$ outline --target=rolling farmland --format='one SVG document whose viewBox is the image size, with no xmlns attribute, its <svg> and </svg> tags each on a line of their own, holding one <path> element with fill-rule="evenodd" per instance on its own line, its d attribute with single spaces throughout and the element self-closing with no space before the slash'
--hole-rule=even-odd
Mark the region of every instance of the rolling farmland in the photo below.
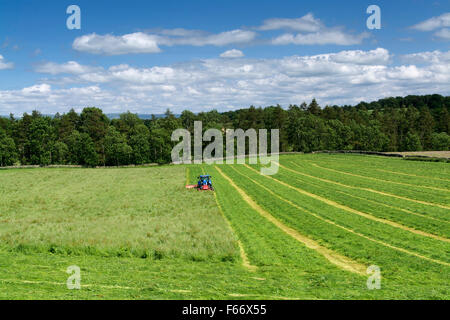
<svg viewBox="0 0 450 320">
<path fill-rule="evenodd" d="M 450 295 L 450 171 L 447 163 L 416 162 L 374 156 L 315 154 L 315 155 L 281 155 L 279 172 L 273 176 L 259 175 L 259 165 L 211 165 L 165 166 L 158 168 L 0 170 L 0 298 L 53 298 L 224 299 L 448 299 Z M 186 190 L 183 185 L 195 183 L 197 175 L 212 174 L 215 193 Z M 70 265 L 80 265 L 82 273 L 82 290 L 66 289 L 66 268 Z M 378 266 L 381 271 L 381 289 L 372 291 L 367 288 L 368 266 Z"/>
</svg>

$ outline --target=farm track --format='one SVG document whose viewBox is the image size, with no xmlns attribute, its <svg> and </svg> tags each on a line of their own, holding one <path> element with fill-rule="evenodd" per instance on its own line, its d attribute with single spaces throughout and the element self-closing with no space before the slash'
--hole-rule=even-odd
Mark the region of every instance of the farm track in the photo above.
<svg viewBox="0 0 450 320">
<path fill-rule="evenodd" d="M 280 164 L 281 167 L 285 169 L 294 173 L 309 177 L 310 178 L 316 179 L 320 181 L 337 185 L 348 188 L 367 191 L 389 197 L 391 197 L 403 200 L 421 204 L 429 206 L 438 207 L 444 209 L 450 209 L 450 207 L 442 204 L 433 203 L 414 199 L 393 194 L 365 187 L 361 187 L 353 186 L 345 184 L 339 182 L 318 177 L 311 175 L 289 168 L 285 167 L 286 166 Z M 299 167 L 295 162 L 289 162 L 293 165 Z"/>
<path fill-rule="evenodd" d="M 275 225 L 284 232 L 303 244 L 307 247 L 316 251 L 325 257 L 329 261 L 344 270 L 359 274 L 364 276 L 367 267 L 359 263 L 337 253 L 332 250 L 322 246 L 317 242 L 299 233 L 298 231 L 287 226 L 273 216 L 261 207 L 243 190 L 216 165 L 215 168 L 230 184 L 252 208 L 265 218 Z"/>
<path fill-rule="evenodd" d="M 450 263 L 436 259 L 431 258 L 403 248 L 395 246 L 380 240 L 376 239 L 355 231 L 323 217 L 297 205 L 293 203 L 289 200 L 282 197 L 274 193 L 267 188 L 257 182 L 249 177 L 245 175 L 248 179 L 263 188 L 270 193 L 280 199 L 294 207 L 303 211 L 327 223 L 358 236 L 375 243 L 380 244 L 391 249 L 425 260 L 436 263 L 441 265 L 450 266 Z M 299 189 L 273 177 L 264 175 L 264 177 L 272 180 L 280 184 L 303 194 L 304 190 Z M 259 172 L 246 164 L 245 165 L 247 168 L 259 174 Z"/>
<path fill-rule="evenodd" d="M 293 187 L 291 187 L 296 189 L 299 192 L 303 194 L 332 206 L 363 217 L 368 219 L 382 223 L 413 233 L 423 236 L 446 242 L 450 242 L 450 239 L 439 236 L 426 232 L 408 227 L 393 221 L 381 218 L 376 217 L 370 214 L 356 210 L 345 205 L 338 203 L 334 201 L 315 194 L 309 192 L 302 189 Z M 283 165 L 279 164 L 280 167 L 290 171 L 298 172 L 289 168 L 288 168 Z"/>
<path fill-rule="evenodd" d="M 450 190 L 435 187 L 405 183 L 388 180 L 375 178 L 373 177 L 356 174 L 350 173 L 345 171 L 324 167 L 315 163 L 312 163 L 313 166 L 326 170 L 338 173 L 369 180 L 382 182 L 384 183 L 388 183 L 406 186 L 415 188 L 416 187 L 424 188 L 433 190 L 446 192 L 450 192 Z"/>
</svg>

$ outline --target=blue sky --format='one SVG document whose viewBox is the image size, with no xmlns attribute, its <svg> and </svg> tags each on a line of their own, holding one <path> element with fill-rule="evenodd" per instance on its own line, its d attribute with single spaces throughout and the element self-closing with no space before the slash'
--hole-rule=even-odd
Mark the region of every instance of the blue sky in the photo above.
<svg viewBox="0 0 450 320">
<path fill-rule="evenodd" d="M 213 109 L 226 110 L 258 105 L 301 103 L 316 97 L 322 105 L 352 103 L 395 95 L 437 93 L 448 95 L 450 86 L 450 1 L 399 0 L 395 1 L 236 1 L 232 0 L 222 1 L 135 1 L 33 1 L 17 0 L 0 2 L 0 114 L 28 112 L 36 108 L 46 113 L 64 112 L 73 107 L 77 110 L 94 105 L 108 112 L 124 112 L 161 113 L 168 107 L 177 112 L 187 108 L 196 111 Z M 81 7 L 81 30 L 68 30 L 66 26 L 66 8 L 73 3 Z M 374 3 L 381 8 L 381 30 L 368 30 L 366 8 Z"/>
</svg>

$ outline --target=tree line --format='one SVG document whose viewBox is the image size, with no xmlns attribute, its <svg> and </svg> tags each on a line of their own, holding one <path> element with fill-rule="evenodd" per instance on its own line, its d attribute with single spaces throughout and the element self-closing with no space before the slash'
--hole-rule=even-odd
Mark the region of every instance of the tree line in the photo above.
<svg viewBox="0 0 450 320">
<path fill-rule="evenodd" d="M 383 99 L 370 103 L 362 102 L 354 106 L 326 106 L 322 109 L 314 98 L 309 104 L 291 105 L 285 110 L 280 105 L 261 108 L 254 107 L 221 113 L 215 110 L 196 114 L 187 110 L 176 116 L 168 110 L 162 118 L 154 116 L 150 119 L 144 120 L 137 115 L 129 112 L 121 114 L 118 119 L 109 119 L 99 108 L 91 107 L 86 108 L 79 114 L 72 109 L 68 113 L 46 116 L 35 110 L 30 114 L 25 113 L 21 118 L 9 117 L 0 117 L 0 166 L 17 165 L 35 165 L 68 164 L 88 166 L 110 166 L 151 163 L 169 163 L 171 159 L 171 151 L 176 142 L 171 142 L 171 133 L 178 128 L 184 128 L 193 132 L 195 121 L 203 121 L 203 131 L 212 128 L 223 130 L 230 128 L 252 129 L 280 129 L 280 152 L 309 152 L 321 150 L 409 151 L 434 150 L 450 150 L 450 98 L 437 95 L 400 97 Z"/>
</svg>

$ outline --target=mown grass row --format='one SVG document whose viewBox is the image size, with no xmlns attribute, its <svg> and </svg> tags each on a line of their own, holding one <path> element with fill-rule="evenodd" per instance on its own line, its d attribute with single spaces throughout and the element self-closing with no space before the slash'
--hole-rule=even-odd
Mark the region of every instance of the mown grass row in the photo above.
<svg viewBox="0 0 450 320">
<path fill-rule="evenodd" d="M 400 195 L 393 190 L 388 191 L 383 189 L 383 186 L 376 187 L 368 185 L 361 186 L 349 177 L 345 179 L 341 178 L 338 174 L 334 174 L 329 172 L 325 172 L 319 168 L 297 161 L 284 161 L 282 164 L 300 173 L 295 175 L 300 178 L 301 174 L 309 181 L 324 183 L 329 187 L 339 189 L 345 192 L 350 192 L 369 199 L 379 201 L 385 204 L 415 212 L 423 215 L 428 216 L 444 221 L 450 221 L 449 210 L 429 201 L 423 201 L 423 203 L 411 197 L 408 198 Z M 447 200 L 446 196 L 435 196 L 438 202 L 446 206 Z"/>
<path fill-rule="evenodd" d="M 386 196 L 371 193 L 363 190 L 357 190 L 314 179 L 303 174 L 313 174 L 307 170 L 297 166 L 291 162 L 286 161 L 282 163 L 287 169 L 281 168 L 280 171 L 291 176 L 290 180 L 295 180 L 297 185 L 316 194 L 362 212 L 370 214 L 376 217 L 396 222 L 402 225 L 444 237 L 449 238 L 450 234 L 450 222 L 442 219 L 442 217 L 436 218 L 405 209 L 402 204 L 395 206 L 389 203 L 380 202 L 380 199 Z M 286 171 L 289 169 L 293 171 Z"/>
<path fill-rule="evenodd" d="M 317 167 L 312 164 L 305 161 L 301 161 L 297 160 L 295 163 L 303 168 L 303 169 L 308 171 L 321 178 L 338 182 L 345 185 L 349 185 L 361 188 L 365 188 L 387 193 L 402 197 L 408 198 L 412 200 L 420 201 L 434 204 L 434 207 L 448 211 L 450 207 L 447 198 L 449 194 L 448 192 L 427 189 L 417 186 L 418 187 L 391 184 L 381 181 L 377 181 L 355 176 L 351 176 L 334 170 L 335 169 L 324 167 Z M 449 208 L 442 208 L 442 206 L 447 207 Z"/>
<path fill-rule="evenodd" d="M 294 190 L 298 195 L 292 200 L 298 204 L 306 203 L 307 208 L 316 212 L 320 215 L 331 220 L 376 239 L 419 253 L 434 259 L 442 260 L 448 262 L 450 258 L 448 250 L 449 248 L 449 243 L 444 241 L 438 240 L 413 233 L 403 229 L 389 225 L 378 221 L 374 221 L 370 219 L 349 211 L 325 203 L 319 200 L 313 199 L 309 196 L 300 194 Z M 321 188 L 314 185 L 306 185 L 303 181 L 299 181 L 289 172 L 284 171 L 280 168 L 280 173 L 274 177 L 292 186 L 311 193 L 317 195 Z M 353 205 L 349 204 L 344 207 L 354 209 Z M 362 213 L 368 213 L 367 209 Z M 328 200 L 330 198 L 322 197 Z"/>
<path fill-rule="evenodd" d="M 450 267 L 425 260 L 372 241 L 322 220 L 279 199 L 270 194 L 267 189 L 277 192 L 280 196 L 296 202 L 301 207 L 306 207 L 306 210 L 316 211 L 319 209 L 338 214 L 330 208 L 321 205 L 310 200 L 301 198 L 298 194 L 283 186 L 272 182 L 265 178 L 241 166 L 224 166 L 223 170 L 239 185 L 247 191 L 255 201 L 285 223 L 294 228 L 342 254 L 367 264 L 377 264 L 384 270 L 383 274 L 393 286 L 400 283 L 410 286 L 418 280 L 425 286 L 419 286 L 422 293 L 433 288 L 446 295 L 448 289 L 445 284 Z M 238 171 L 258 182 L 259 186 L 238 172 Z"/>
<path fill-rule="evenodd" d="M 242 197 L 221 175 L 213 166 L 196 166 L 189 169 L 191 177 L 190 182 L 191 184 L 199 174 L 212 174 L 218 203 L 231 227 L 241 243 L 249 262 L 258 268 L 251 272 L 258 277 L 263 277 L 266 284 L 270 283 L 276 287 L 281 286 L 276 290 L 277 294 L 315 298 L 362 297 L 368 298 L 378 294 L 367 290 L 365 278 L 342 270 L 332 264 L 320 254 L 306 247 L 290 236 L 282 231 L 253 209 Z M 335 291 L 331 288 L 340 288 Z"/>
<path fill-rule="evenodd" d="M 447 163 L 421 162 L 407 161 L 397 158 L 389 158 L 377 156 L 365 155 L 325 154 L 316 154 L 312 155 L 301 155 L 304 160 L 322 161 L 334 164 L 342 164 L 355 165 L 359 164 L 363 167 L 378 169 L 384 169 L 394 171 L 392 172 L 407 174 L 407 177 L 418 177 L 430 178 L 441 182 L 450 180 L 450 173 Z M 286 155 L 285 157 L 295 158 L 295 156 Z"/>
<path fill-rule="evenodd" d="M 446 173 L 450 168 L 443 167 L 441 174 L 432 177 L 428 171 L 428 176 L 420 176 L 410 171 L 409 173 L 397 171 L 399 168 L 395 167 L 390 169 L 383 165 L 375 164 L 368 165 L 365 162 L 363 166 L 359 161 L 337 160 L 335 159 L 331 161 L 323 157 L 318 157 L 314 160 L 310 159 L 305 161 L 311 164 L 315 164 L 334 169 L 363 176 L 369 179 L 378 179 L 394 184 L 404 184 L 413 188 L 417 186 L 422 186 L 431 190 L 441 191 L 445 189 L 447 193 L 450 192 L 450 179 L 441 178 L 442 173 Z M 292 160 L 297 160 L 299 159 L 289 158 Z M 288 156 L 285 160 L 289 160 Z"/>
</svg>

